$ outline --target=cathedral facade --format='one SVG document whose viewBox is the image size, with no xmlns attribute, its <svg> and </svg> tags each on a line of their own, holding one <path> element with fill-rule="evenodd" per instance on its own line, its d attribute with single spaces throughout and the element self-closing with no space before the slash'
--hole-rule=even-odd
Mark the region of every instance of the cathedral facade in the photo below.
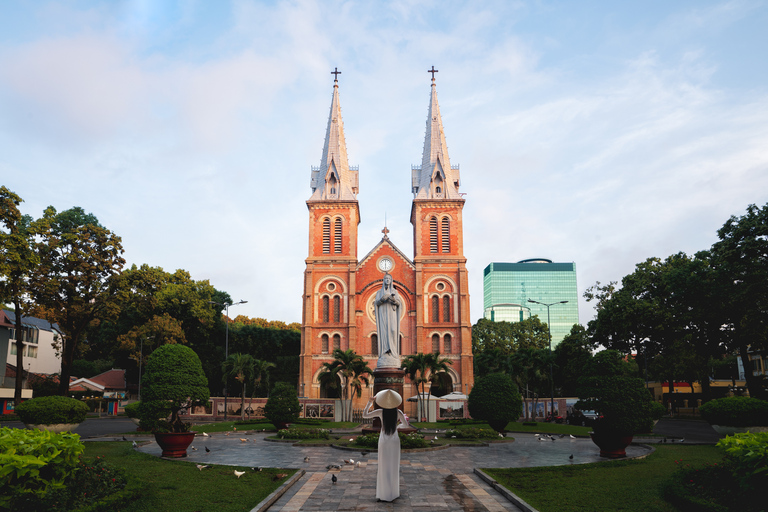
<svg viewBox="0 0 768 512">
<path fill-rule="evenodd" d="M 311 195 L 307 202 L 309 213 L 309 246 L 304 282 L 299 385 L 299 393 L 306 398 L 332 397 L 335 391 L 322 388 L 318 378 L 323 363 L 332 362 L 334 349 L 352 349 L 366 359 L 371 368 L 375 368 L 378 357 L 378 344 L 373 301 L 386 273 L 390 274 L 404 304 L 400 324 L 399 354 L 401 359 L 410 354 L 436 352 L 451 361 L 448 372 L 441 373 L 432 388 L 433 395 L 443 395 L 454 391 L 468 394 L 473 385 L 473 365 L 467 269 L 463 249 L 463 231 L 462 212 L 465 201 L 460 191 L 459 167 L 450 164 L 433 74 L 422 161 L 421 166 L 412 166 L 411 177 L 413 241 L 414 253 L 412 259 L 397 248 L 384 230 L 382 240 L 362 257 L 358 256 L 358 228 L 360 213 L 358 199 L 358 168 L 349 166 L 340 106 L 338 80 L 334 81 L 333 93 L 321 163 L 311 171 Z M 416 394 L 417 390 L 406 376 L 405 399 Z M 361 402 L 367 401 L 369 390 L 364 390 Z"/>
</svg>

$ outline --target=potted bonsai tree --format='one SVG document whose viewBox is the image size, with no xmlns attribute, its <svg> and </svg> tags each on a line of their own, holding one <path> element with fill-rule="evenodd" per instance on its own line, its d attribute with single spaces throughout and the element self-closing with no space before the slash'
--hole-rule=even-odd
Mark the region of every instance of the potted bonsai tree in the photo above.
<svg viewBox="0 0 768 512">
<path fill-rule="evenodd" d="M 507 374 L 501 373 L 492 373 L 477 381 L 468 397 L 468 409 L 472 418 L 488 421 L 489 426 L 499 433 L 504 433 L 507 425 L 510 421 L 516 421 L 522 415 L 522 398 L 515 384 Z"/>
<path fill-rule="evenodd" d="M 741 432 L 754 432 L 768 431 L 768 402 L 751 397 L 734 396 L 709 401 L 701 406 L 699 410 L 702 418 L 712 425 L 713 429 L 722 435 L 730 435 Z"/>
<path fill-rule="evenodd" d="M 46 396 L 25 401 L 16 408 L 16 412 L 21 420 L 28 428 L 56 432 L 72 431 L 85 420 L 88 410 L 88 406 L 80 400 L 61 396 Z"/>
<path fill-rule="evenodd" d="M 599 415 L 593 424 L 592 440 L 600 449 L 600 455 L 604 457 L 617 458 L 626 456 L 626 448 L 631 442 L 635 434 L 652 430 L 653 420 L 658 418 L 663 411 L 655 406 L 651 395 L 640 378 L 636 377 L 637 365 L 632 361 L 626 361 L 622 354 L 614 350 L 604 350 L 596 354 L 584 367 L 584 376 L 579 379 L 577 389 L 580 399 L 574 406 L 580 410 L 593 410 Z"/>
<path fill-rule="evenodd" d="M 290 422 L 295 422 L 299 415 L 300 407 L 296 389 L 287 383 L 283 382 L 278 382 L 270 394 L 264 409 L 264 414 L 269 421 L 274 424 L 278 431 L 287 427 Z"/>
<path fill-rule="evenodd" d="M 186 450 L 194 438 L 195 432 L 190 431 L 190 423 L 182 421 L 180 414 L 181 410 L 192 406 L 205 404 L 209 399 L 208 383 L 198 356 L 191 348 L 177 344 L 167 344 L 159 347 L 151 354 L 142 379 L 142 401 L 139 407 L 140 427 L 153 432 L 158 443 L 163 450 L 162 455 L 166 457 L 183 457 L 187 455 Z"/>
</svg>

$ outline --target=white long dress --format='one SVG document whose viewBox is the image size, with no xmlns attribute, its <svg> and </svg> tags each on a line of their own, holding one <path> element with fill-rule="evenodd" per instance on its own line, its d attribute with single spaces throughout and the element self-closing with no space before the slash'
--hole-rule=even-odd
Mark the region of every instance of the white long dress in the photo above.
<svg viewBox="0 0 768 512">
<path fill-rule="evenodd" d="M 382 422 L 382 430 L 380 434 L 378 445 L 378 459 L 377 482 L 376 498 L 388 502 L 392 501 L 400 496 L 399 483 L 400 454 L 401 450 L 400 442 L 397 430 L 391 435 L 385 434 L 383 430 L 383 418 L 382 409 L 372 410 L 372 403 L 362 415 L 366 418 L 373 418 L 378 417 Z M 397 409 L 398 415 L 398 422 L 407 425 L 407 421 L 401 410 Z"/>
</svg>

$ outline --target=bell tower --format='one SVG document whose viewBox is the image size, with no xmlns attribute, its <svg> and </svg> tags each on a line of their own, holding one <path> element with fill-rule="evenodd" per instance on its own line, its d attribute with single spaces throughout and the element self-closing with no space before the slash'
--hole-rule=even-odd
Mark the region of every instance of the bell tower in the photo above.
<svg viewBox="0 0 768 512">
<path fill-rule="evenodd" d="M 359 205 L 357 200 L 358 186 L 358 168 L 349 166 L 339 96 L 338 75 L 342 73 L 335 69 L 332 99 L 320 165 L 311 169 L 311 196 L 306 202 L 309 212 L 309 246 L 304 277 L 303 308 L 299 383 L 301 396 L 320 397 L 322 393 L 314 376 L 323 361 L 333 361 L 332 352 L 337 348 L 344 350 L 354 347 L 355 333 L 355 279 L 357 263 L 357 232 L 360 221 Z"/>
<path fill-rule="evenodd" d="M 454 390 L 467 394 L 473 385 L 473 369 L 468 281 L 465 257 L 463 251 L 463 224 L 462 213 L 465 200 L 460 192 L 460 167 L 450 163 L 443 124 L 436 91 L 434 66 L 428 72 L 432 73 L 430 98 L 421 166 L 412 166 L 412 192 L 414 196 L 411 214 L 414 237 L 414 263 L 416 270 L 416 346 L 419 353 L 437 352 L 452 360 L 452 368 L 461 378 L 460 382 L 453 381 Z"/>
</svg>

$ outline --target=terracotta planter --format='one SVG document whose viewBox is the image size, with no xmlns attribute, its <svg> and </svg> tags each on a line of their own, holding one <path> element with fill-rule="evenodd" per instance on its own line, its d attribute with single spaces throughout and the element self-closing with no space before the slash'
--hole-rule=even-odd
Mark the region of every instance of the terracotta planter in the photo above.
<svg viewBox="0 0 768 512">
<path fill-rule="evenodd" d="M 626 436 L 608 433 L 600 433 L 590 432 L 590 436 L 592 440 L 600 449 L 600 456 L 610 458 L 621 458 L 626 457 L 626 447 L 630 445 L 633 439 L 632 435 Z"/>
<path fill-rule="evenodd" d="M 175 458 L 187 456 L 187 449 L 194 439 L 196 432 L 192 431 L 191 432 L 177 433 L 155 433 L 155 439 L 162 450 L 162 456 L 165 457 Z"/>
</svg>

